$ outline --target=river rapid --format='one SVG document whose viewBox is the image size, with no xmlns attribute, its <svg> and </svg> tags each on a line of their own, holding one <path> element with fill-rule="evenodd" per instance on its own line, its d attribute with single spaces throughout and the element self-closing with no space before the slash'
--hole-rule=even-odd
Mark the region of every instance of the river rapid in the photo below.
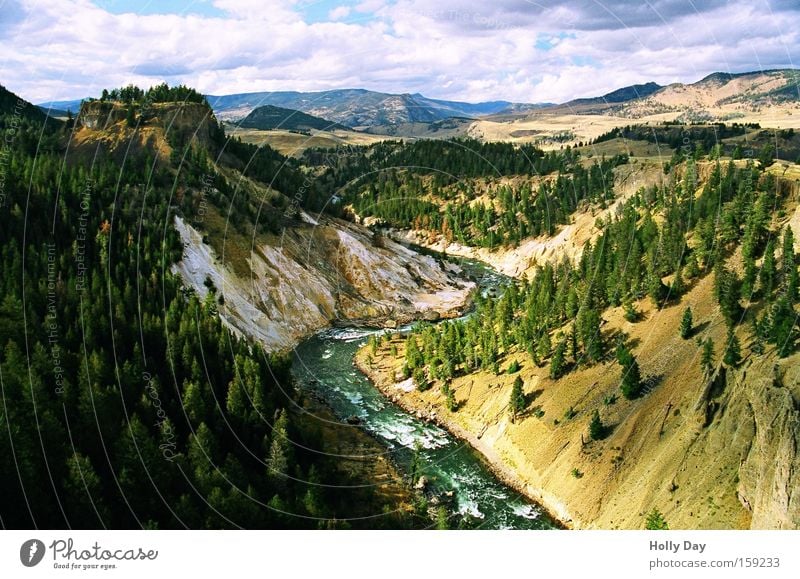
<svg viewBox="0 0 800 579">
<path fill-rule="evenodd" d="M 352 363 L 357 349 L 366 344 L 370 335 L 385 331 L 365 328 L 335 328 L 321 332 L 298 345 L 293 352 L 293 370 L 298 386 L 303 392 L 323 401 L 341 421 L 351 421 L 353 428 L 362 428 L 380 442 L 386 457 L 408 475 L 416 462 L 419 474 L 427 481 L 425 492 L 432 500 L 445 506 L 456 519 L 469 528 L 496 529 L 550 529 L 558 527 L 540 507 L 496 478 L 477 451 L 436 425 L 418 418 L 388 400 Z M 466 275 L 475 280 L 483 294 L 500 292 L 509 279 L 482 264 L 471 260 L 459 259 L 458 263 Z M 408 326 L 395 331 L 408 331 Z"/>
</svg>

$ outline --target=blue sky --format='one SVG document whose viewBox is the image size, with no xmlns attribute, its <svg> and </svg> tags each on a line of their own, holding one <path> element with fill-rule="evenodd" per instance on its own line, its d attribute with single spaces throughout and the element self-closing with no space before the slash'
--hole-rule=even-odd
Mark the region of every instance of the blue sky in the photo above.
<svg viewBox="0 0 800 579">
<path fill-rule="evenodd" d="M 663 84 L 695 81 L 714 71 L 736 72 L 793 66 L 800 56 L 800 2 L 793 0 L 651 0 L 642 3 L 625 0 L 492 0 L 174 0 L 0 0 L 0 83 L 33 101 L 79 98 L 131 82 L 144 86 L 161 82 L 184 83 L 210 94 L 280 90 L 308 91 L 356 87 L 398 93 L 420 93 L 431 97 L 471 101 L 562 102 L 576 97 L 597 96 L 627 85 L 653 81 Z"/>
<path fill-rule="evenodd" d="M 162 14 L 188 15 L 193 14 L 208 17 L 225 17 L 226 11 L 215 6 L 212 0 L 97 0 L 92 3 L 114 14 L 134 13 L 143 15 Z M 358 13 L 353 9 L 361 3 L 357 1 L 343 2 L 332 0 L 299 0 L 295 6 L 297 11 L 304 16 L 304 20 L 309 23 L 315 23 L 326 22 L 330 20 L 330 13 L 337 8 L 349 7 L 352 11 L 347 20 L 351 22 L 362 22 L 376 18 L 373 13 L 367 12 Z"/>
<path fill-rule="evenodd" d="M 209 17 L 214 16 L 221 17 L 225 15 L 224 11 L 214 6 L 210 0 L 145 0 L 141 1 L 131 0 L 96 0 L 93 4 L 110 12 L 116 14 L 133 13 L 145 15 L 156 14 L 196 14 Z"/>
</svg>

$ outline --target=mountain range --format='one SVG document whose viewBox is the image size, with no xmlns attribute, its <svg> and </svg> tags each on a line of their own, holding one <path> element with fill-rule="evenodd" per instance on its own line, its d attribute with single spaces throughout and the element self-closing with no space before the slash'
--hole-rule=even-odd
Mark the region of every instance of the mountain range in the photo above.
<svg viewBox="0 0 800 579">
<path fill-rule="evenodd" d="M 719 72 L 711 74 L 694 83 L 674 83 L 664 86 L 651 82 L 623 87 L 598 97 L 574 99 L 565 103 L 518 103 L 502 100 L 473 103 L 428 98 L 418 93 L 391 94 L 363 89 L 340 89 L 316 92 L 277 91 L 206 96 L 218 119 L 232 122 L 241 121 L 258 107 L 269 106 L 294 110 L 354 129 L 375 132 L 376 128 L 439 123 L 448 119 L 519 118 L 538 112 L 547 113 L 598 114 L 613 112 L 622 116 L 641 116 L 653 111 L 670 110 L 676 106 L 704 107 L 729 105 L 754 106 L 800 100 L 797 70 L 783 69 L 732 74 Z M 40 107 L 77 113 L 81 100 L 43 102 Z"/>
</svg>

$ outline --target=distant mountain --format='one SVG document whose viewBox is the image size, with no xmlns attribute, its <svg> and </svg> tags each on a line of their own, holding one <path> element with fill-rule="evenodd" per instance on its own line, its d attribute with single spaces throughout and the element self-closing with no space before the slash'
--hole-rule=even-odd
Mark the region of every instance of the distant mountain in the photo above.
<svg viewBox="0 0 800 579">
<path fill-rule="evenodd" d="M 502 100 L 476 103 L 432 99 L 419 94 L 393 94 L 360 89 L 343 89 L 315 92 L 280 91 L 206 96 L 219 120 L 243 120 L 256 108 L 268 106 L 294 110 L 348 127 L 378 132 L 405 133 L 408 127 L 416 133 L 419 125 L 436 123 L 450 119 L 473 119 L 489 117 L 497 121 L 514 120 L 538 111 L 554 114 L 593 114 L 612 113 L 624 116 L 640 116 L 684 108 L 699 109 L 724 106 L 755 107 L 789 101 L 800 101 L 799 70 L 768 70 L 743 73 L 714 73 L 692 84 L 676 83 L 664 86 L 651 82 L 623 87 L 598 97 L 576 99 L 561 104 L 539 103 L 516 103 Z M 81 100 L 42 102 L 41 107 L 77 113 Z"/>
<path fill-rule="evenodd" d="M 70 112 L 75 116 L 80 110 L 81 103 L 85 99 L 75 99 L 71 100 L 52 101 L 40 103 L 37 106 L 41 109 L 46 112 L 50 110 L 50 116 L 59 116 L 58 113 L 65 113 Z"/>
<path fill-rule="evenodd" d="M 447 118 L 454 117 L 478 117 L 497 113 L 518 104 L 503 100 L 472 103 L 432 99 L 425 97 L 418 93 L 416 93 L 411 96 L 417 104 L 426 105 L 447 115 Z"/>
<path fill-rule="evenodd" d="M 455 117 L 465 117 L 474 118 L 499 112 L 515 105 L 507 101 L 472 103 L 431 99 L 419 94 L 391 94 L 359 89 L 343 89 L 310 93 L 294 92 L 265 92 L 218 96 L 208 95 L 208 99 L 218 117 L 231 120 L 244 117 L 258 106 L 268 105 L 297 110 L 354 128 L 364 128 L 382 125 L 399 125 L 411 123 L 431 123 Z"/>
<path fill-rule="evenodd" d="M 595 98 L 579 99 L 570 102 L 577 104 L 584 103 L 602 102 L 609 103 L 618 103 L 640 98 L 646 97 L 662 88 L 662 86 L 654 82 L 649 82 L 644 84 L 637 84 L 615 90 L 600 97 Z"/>
<path fill-rule="evenodd" d="M 614 113 L 623 116 L 640 118 L 647 115 L 676 112 L 681 113 L 677 120 L 688 121 L 718 121 L 740 117 L 747 112 L 751 112 L 774 106 L 800 102 L 800 71 L 792 69 L 781 69 L 732 74 L 719 72 L 711 74 L 692 84 L 674 83 L 659 89 L 648 96 L 627 102 Z"/>
<path fill-rule="evenodd" d="M 264 105 L 253 110 L 243 119 L 237 123 L 239 127 L 266 130 L 276 129 L 295 130 L 349 130 L 349 128 L 337 123 L 299 111 L 270 105 Z"/>
<path fill-rule="evenodd" d="M 68 117 L 69 114 L 73 114 L 73 118 L 76 114 L 63 110 L 35 105 L 44 113 L 52 118 L 63 118 Z"/>
<path fill-rule="evenodd" d="M 601 96 L 597 97 L 575 99 L 562 104 L 555 105 L 546 108 L 551 109 L 562 109 L 574 113 L 598 113 L 619 104 L 649 96 L 664 87 L 654 82 L 649 82 L 644 84 L 638 84 L 620 88 Z"/>
</svg>

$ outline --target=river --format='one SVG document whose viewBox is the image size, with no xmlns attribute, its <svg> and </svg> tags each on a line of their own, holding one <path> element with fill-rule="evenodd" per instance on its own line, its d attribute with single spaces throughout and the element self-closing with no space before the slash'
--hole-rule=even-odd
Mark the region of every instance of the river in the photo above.
<svg viewBox="0 0 800 579">
<path fill-rule="evenodd" d="M 469 526 L 485 529 L 550 529 L 558 527 L 540 507 L 497 479 L 476 451 L 438 426 L 419 419 L 388 400 L 353 364 L 353 357 L 370 335 L 383 330 L 349 328 L 326 330 L 306 340 L 294 349 L 293 371 L 299 388 L 325 402 L 341 421 L 358 417 L 358 424 L 352 428 L 363 428 L 381 443 L 387 457 L 404 472 L 408 473 L 416 457 L 422 475 L 428 480 L 428 493 L 441 499 L 452 512 L 468 522 Z M 476 279 L 482 292 L 497 292 L 508 279 L 475 261 L 458 259 L 466 274 Z"/>
</svg>

